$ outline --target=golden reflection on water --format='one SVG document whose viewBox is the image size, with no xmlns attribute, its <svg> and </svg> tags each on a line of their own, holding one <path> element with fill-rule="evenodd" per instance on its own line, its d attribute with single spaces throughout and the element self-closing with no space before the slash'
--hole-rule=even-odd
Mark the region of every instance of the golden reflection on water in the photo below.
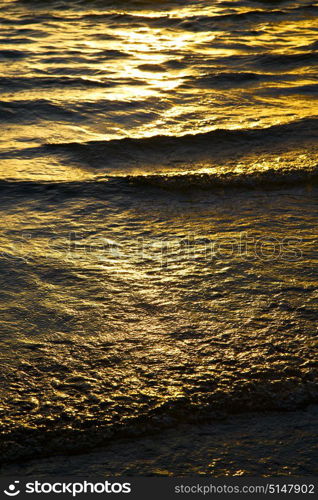
<svg viewBox="0 0 318 500">
<path fill-rule="evenodd" d="M 0 61 L 1 73 L 13 79 L 2 92 L 4 122 L 0 139 L 3 194 L 0 241 L 4 281 L 3 306 L 5 334 L 3 371 L 6 382 L 6 430 L 19 429 L 19 442 L 24 429 L 32 429 L 32 440 L 52 429 L 62 436 L 59 452 L 64 452 L 63 432 L 76 430 L 78 439 L 89 428 L 125 426 L 141 417 L 152 424 L 150 413 L 165 417 L 172 426 L 188 411 L 203 411 L 215 401 L 224 411 L 279 407 L 307 402 L 312 388 L 304 382 L 315 377 L 314 303 L 317 280 L 313 270 L 315 250 L 314 201 L 309 192 L 298 194 L 211 192 L 192 189 L 169 191 L 131 187 L 128 173 L 156 179 L 158 189 L 171 179 L 177 188 L 204 176 L 257 174 L 313 167 L 318 163 L 313 137 L 296 144 L 286 139 L 263 143 L 262 139 L 216 143 L 200 140 L 192 150 L 181 138 L 158 150 L 151 141 L 124 141 L 110 155 L 104 141 L 128 137 L 142 138 L 159 135 L 180 136 L 219 129 L 262 128 L 314 115 L 313 90 L 300 87 L 316 83 L 316 74 L 309 64 L 299 66 L 296 58 L 285 61 L 271 57 L 298 54 L 315 41 L 315 20 L 249 23 L 241 19 L 230 30 L 230 21 L 221 20 L 224 6 L 205 3 L 164 11 L 135 11 L 128 21 L 122 13 L 112 19 L 99 10 L 54 11 L 55 19 L 37 21 L 37 13 L 21 5 L 17 24 L 10 25 L 7 34 L 14 37 L 23 24 L 23 15 L 29 19 L 23 41 L 14 43 L 15 57 Z M 244 259 L 238 252 L 228 259 L 232 239 L 238 242 L 242 233 L 261 242 L 271 237 L 280 245 L 286 236 L 301 242 L 305 257 L 296 261 L 255 258 L 255 247 L 249 247 Z M 214 240 L 224 247 L 218 259 L 210 250 Z M 60 149 L 41 147 L 47 143 L 76 143 Z M 16 449 L 23 456 L 23 443 L 10 445 L 15 460 Z M 0 51 L 13 47 L 2 38 Z M 237 6 L 232 10 L 242 14 L 251 9 Z M 93 140 L 104 142 L 87 146 L 77 144 Z M 75 251 L 71 235 L 78 234 Z M 216 17 L 213 22 L 202 19 L 207 15 Z M 30 185 L 9 181 L 31 181 Z M 211 459 L 210 470 L 217 465 Z"/>
<path fill-rule="evenodd" d="M 47 100 L 63 109 L 75 112 L 81 101 L 96 103 L 96 107 L 83 116 L 79 125 L 70 117 L 47 113 L 45 123 L 36 124 L 45 116 L 44 111 L 38 116 L 31 116 L 28 124 L 19 123 L 17 131 L 23 138 L 33 134 L 34 142 L 61 142 L 69 140 L 111 139 L 128 135 L 138 137 L 160 134 L 177 135 L 187 132 L 205 131 L 217 128 L 243 128 L 257 126 L 267 126 L 310 115 L 315 112 L 316 106 L 310 95 L 294 92 L 291 100 L 289 96 L 274 96 L 266 91 L 277 88 L 277 84 L 256 79 L 250 81 L 250 99 L 247 89 L 229 85 L 213 88 L 212 84 L 202 85 L 199 79 L 226 71 L 253 71 L 257 74 L 262 72 L 261 68 L 252 70 L 238 60 L 234 65 L 230 62 L 232 57 L 248 56 L 258 58 L 260 48 L 271 54 L 292 54 L 315 41 L 317 20 L 301 19 L 256 25 L 252 35 L 247 28 L 245 34 L 229 33 L 215 22 L 214 30 L 210 32 L 210 26 L 193 32 L 182 28 L 182 20 L 208 15 L 217 16 L 223 14 L 223 6 L 201 6 L 190 5 L 164 12 L 156 11 L 143 11 L 142 16 L 151 20 L 156 19 L 163 23 L 161 27 L 154 27 L 144 22 L 142 26 L 138 26 L 140 11 L 133 12 L 137 24 L 130 26 L 119 18 L 117 23 L 98 22 L 99 10 L 86 13 L 97 17 L 93 20 L 81 19 L 80 13 L 68 14 L 71 20 L 66 23 L 59 13 L 61 20 L 45 26 L 46 34 L 45 38 L 33 36 L 28 44 L 16 43 L 16 47 L 29 53 L 28 60 L 12 60 L 1 64 L 4 74 L 32 77 L 41 76 L 64 76 L 68 78 L 78 77 L 96 84 L 106 83 L 105 88 L 51 88 L 32 87 L 16 91 L 8 87 L 2 98 L 7 101 L 31 101 L 37 99 Z M 159 118 L 124 120 L 124 110 L 121 119 L 108 111 L 99 111 L 99 102 L 111 101 L 133 103 L 145 100 L 143 110 L 151 113 L 156 111 L 156 104 L 151 105 L 147 101 L 167 103 L 166 108 Z M 282 76 L 278 87 L 284 89 L 314 83 L 317 78 L 310 65 L 303 67 L 286 66 L 283 71 L 286 75 L 298 75 L 297 81 Z M 165 25 L 165 19 L 180 19 L 181 24 L 171 28 Z M 2 146 L 10 147 L 11 133 L 4 127 L 8 142 L 2 137 Z M 235 5 L 233 10 L 238 13 L 249 12 L 248 8 Z M 44 27 L 35 20 L 28 28 L 37 30 Z M 279 75 L 282 69 L 279 63 L 273 72 Z M 31 122 L 35 122 L 33 132 L 29 129 Z M 2 41 L 0 48 L 7 49 L 7 45 Z M 265 65 L 263 72 L 269 71 Z"/>
</svg>

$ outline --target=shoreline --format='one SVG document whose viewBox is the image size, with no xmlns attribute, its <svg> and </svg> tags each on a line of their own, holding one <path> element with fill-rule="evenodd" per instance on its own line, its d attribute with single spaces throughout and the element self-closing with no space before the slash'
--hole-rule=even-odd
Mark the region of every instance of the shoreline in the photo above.
<svg viewBox="0 0 318 500">
<path fill-rule="evenodd" d="M 316 437 L 316 430 L 318 426 L 318 405 L 311 405 L 305 409 L 293 411 L 243 414 L 229 417 L 223 422 L 195 424 L 183 424 L 174 429 L 170 429 L 150 436 L 131 439 L 122 439 L 112 443 L 106 447 L 90 453 L 68 456 L 59 456 L 4 466 L 1 471 L 2 476 L 26 476 L 35 475 L 35 477 L 61 475 L 84 476 L 155 476 L 212 475 L 216 477 L 250 475 L 272 476 L 297 475 L 315 475 L 318 471 L 317 459 L 318 451 L 318 443 Z"/>
</svg>

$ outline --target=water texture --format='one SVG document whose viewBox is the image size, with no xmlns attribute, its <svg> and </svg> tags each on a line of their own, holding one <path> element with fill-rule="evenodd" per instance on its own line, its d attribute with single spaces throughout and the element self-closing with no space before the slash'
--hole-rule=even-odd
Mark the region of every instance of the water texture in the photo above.
<svg viewBox="0 0 318 500">
<path fill-rule="evenodd" d="M 2 459 L 10 462 L 46 455 L 83 452 L 122 437 L 147 436 L 160 429 L 227 417 L 238 413 L 295 410 L 318 402 L 317 316 L 317 134 L 317 57 L 318 5 L 308 0 L 287 1 L 247 0 L 220 1 L 83 1 L 1 0 L 0 5 L 0 170 L 1 370 L 0 375 Z M 251 471 L 242 462 L 240 471 Z"/>
</svg>

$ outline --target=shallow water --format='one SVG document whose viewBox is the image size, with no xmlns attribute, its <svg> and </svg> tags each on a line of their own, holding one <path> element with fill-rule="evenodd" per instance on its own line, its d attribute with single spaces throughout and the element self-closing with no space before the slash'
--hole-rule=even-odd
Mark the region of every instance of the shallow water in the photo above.
<svg viewBox="0 0 318 500">
<path fill-rule="evenodd" d="M 110 438 L 136 435 L 179 424 L 246 411 L 291 410 L 317 401 L 317 121 L 315 100 L 317 92 L 317 6 L 308 1 L 261 2 L 243 0 L 230 2 L 89 2 L 62 2 L 22 1 L 0 2 L 0 91 L 1 291 L 1 427 L 6 436 L 2 457 L 11 460 L 64 451 L 74 452 L 107 443 Z"/>
<path fill-rule="evenodd" d="M 13 464 L 3 468 L 3 475 L 12 477 L 21 476 L 45 477 L 49 476 L 110 477 L 118 475 L 123 476 L 187 476 L 206 475 L 214 477 L 237 476 L 315 476 L 317 469 L 317 444 L 316 433 L 318 416 L 317 405 L 293 412 L 261 414 L 246 414 L 233 417 L 217 422 L 192 425 L 182 424 L 176 429 L 170 429 L 154 435 L 116 441 L 105 448 L 84 454 L 36 459 L 18 464 Z"/>
</svg>

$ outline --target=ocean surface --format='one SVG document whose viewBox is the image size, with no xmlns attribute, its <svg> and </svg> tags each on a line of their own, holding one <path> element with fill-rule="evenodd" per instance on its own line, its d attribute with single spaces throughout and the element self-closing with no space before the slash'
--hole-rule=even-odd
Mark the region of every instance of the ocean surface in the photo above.
<svg viewBox="0 0 318 500">
<path fill-rule="evenodd" d="M 0 0 L 0 225 L 1 315 L 0 382 L 1 457 L 4 462 L 15 462 L 45 455 L 81 453 L 123 438 L 135 438 L 182 425 L 224 420 L 245 412 L 294 411 L 318 402 L 318 311 L 317 232 L 318 126 L 317 100 L 318 81 L 318 4 L 308 0 L 262 0 L 84 1 Z M 295 465 L 284 473 L 299 473 Z M 213 473 L 213 461 L 207 468 Z"/>
</svg>

